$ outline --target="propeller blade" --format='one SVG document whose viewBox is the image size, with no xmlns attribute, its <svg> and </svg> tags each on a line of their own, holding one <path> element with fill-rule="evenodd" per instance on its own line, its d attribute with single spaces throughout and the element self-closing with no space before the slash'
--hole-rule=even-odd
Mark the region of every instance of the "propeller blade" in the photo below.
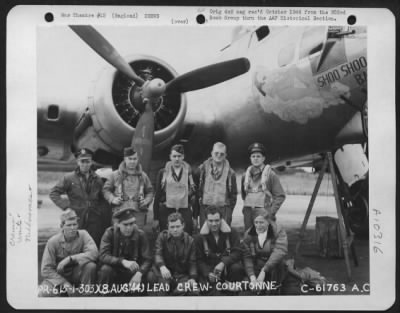
<svg viewBox="0 0 400 313">
<path fill-rule="evenodd" d="M 153 142 L 154 132 L 154 114 L 150 102 L 146 102 L 145 110 L 141 116 L 136 126 L 135 132 L 131 144 L 138 154 L 139 160 L 143 170 L 147 174 L 149 174 L 150 167 L 152 155 Z"/>
<path fill-rule="evenodd" d="M 177 77 L 166 84 L 166 92 L 185 92 L 192 91 L 208 87 L 225 81 L 240 75 L 248 71 L 250 67 L 250 61 L 246 58 L 239 58 L 214 64 L 191 71 Z"/>
<path fill-rule="evenodd" d="M 70 28 L 88 45 L 104 59 L 120 71 L 130 78 L 137 84 L 142 87 L 144 80 L 136 74 L 127 62 L 122 58 L 114 47 L 95 29 L 89 25 L 69 25 Z"/>
</svg>

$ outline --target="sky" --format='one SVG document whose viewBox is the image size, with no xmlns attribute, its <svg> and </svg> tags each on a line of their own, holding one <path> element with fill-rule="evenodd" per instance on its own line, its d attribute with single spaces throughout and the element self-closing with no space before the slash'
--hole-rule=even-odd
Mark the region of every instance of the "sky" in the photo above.
<svg viewBox="0 0 400 313">
<path fill-rule="evenodd" d="M 148 27 L 94 26 L 116 49 L 122 57 L 134 54 L 148 54 L 159 58 L 170 64 L 178 73 L 182 74 L 195 68 L 213 63 L 218 55 L 218 51 L 230 43 L 233 27 L 216 27 L 196 26 L 184 27 L 180 26 L 158 27 Z M 49 27 L 42 27 L 38 30 L 37 47 L 37 72 L 39 97 L 52 98 L 59 98 L 61 94 L 65 99 L 73 100 L 88 96 L 92 80 L 96 79 L 102 69 L 112 67 L 86 45 L 70 28 L 63 26 L 51 26 Z"/>
</svg>

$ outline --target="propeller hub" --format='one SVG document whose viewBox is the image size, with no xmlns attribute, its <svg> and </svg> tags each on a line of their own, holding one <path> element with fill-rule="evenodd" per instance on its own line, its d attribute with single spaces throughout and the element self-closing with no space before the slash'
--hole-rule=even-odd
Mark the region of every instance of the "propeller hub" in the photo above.
<svg viewBox="0 0 400 313">
<path fill-rule="evenodd" d="M 146 81 L 145 82 L 142 87 L 137 86 L 133 86 L 130 92 L 130 96 L 131 102 L 133 107 L 141 113 L 145 111 L 145 104 L 148 102 L 153 111 L 157 111 L 162 102 L 162 97 L 165 91 L 165 83 L 162 79 L 156 78 L 152 80 Z"/>
<path fill-rule="evenodd" d="M 150 100 L 151 102 L 155 102 L 164 94 L 166 86 L 164 81 L 160 78 L 156 78 L 150 81 L 146 81 L 142 87 L 142 96 L 144 99 L 146 98 Z"/>
</svg>

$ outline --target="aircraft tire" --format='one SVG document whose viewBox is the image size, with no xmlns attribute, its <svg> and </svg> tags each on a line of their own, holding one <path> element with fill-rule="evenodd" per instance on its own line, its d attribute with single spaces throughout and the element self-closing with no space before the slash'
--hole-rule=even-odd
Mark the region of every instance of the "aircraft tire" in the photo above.
<svg viewBox="0 0 400 313">
<path fill-rule="evenodd" d="M 367 239 L 369 234 L 369 213 L 368 190 L 368 182 L 365 181 L 358 184 L 356 182 L 355 186 L 352 186 L 352 191 L 356 190 L 358 191 L 354 194 L 354 199 L 352 202 L 352 206 L 348 208 L 348 218 L 351 230 L 355 233 L 356 236 L 360 238 Z"/>
</svg>

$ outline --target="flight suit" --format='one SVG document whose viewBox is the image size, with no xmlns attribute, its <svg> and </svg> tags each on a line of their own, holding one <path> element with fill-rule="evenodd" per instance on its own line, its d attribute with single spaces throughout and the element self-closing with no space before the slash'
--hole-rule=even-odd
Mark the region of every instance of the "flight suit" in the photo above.
<svg viewBox="0 0 400 313">
<path fill-rule="evenodd" d="M 197 292 L 188 292 L 190 293 L 180 292 L 177 288 L 177 284 L 183 284 L 190 279 L 194 279 L 197 280 L 198 273 L 196 263 L 196 250 L 194 240 L 191 236 L 184 232 L 178 239 L 169 234 L 167 230 L 163 230 L 159 235 L 156 241 L 155 246 L 154 264 L 148 278 L 149 282 L 167 284 L 171 287 L 169 292 L 175 295 L 181 295 L 185 294 L 190 295 L 197 295 Z M 172 278 L 168 280 L 164 279 L 161 274 L 160 269 L 161 266 L 166 266 L 169 270 L 171 272 Z M 158 292 L 153 295 L 162 296 L 167 295 L 167 292 Z"/>
<path fill-rule="evenodd" d="M 240 240 L 239 236 L 235 230 L 230 228 L 227 224 L 221 226 L 219 232 L 218 241 L 216 241 L 214 236 L 208 228 L 208 224 L 204 224 L 199 235 L 195 237 L 197 262 L 199 274 L 199 282 L 205 284 L 209 281 L 209 273 L 214 271 L 215 266 L 221 262 L 224 263 L 225 267 L 223 272 L 220 277 L 222 281 L 226 280 L 232 282 L 241 282 L 245 276 L 245 272 L 241 262 L 241 255 Z M 206 291 L 205 294 L 212 295 L 218 295 L 219 293 L 215 288 Z"/>
<path fill-rule="evenodd" d="M 245 230 L 247 230 L 251 227 L 256 216 L 260 215 L 260 213 L 270 213 L 275 216 L 286 197 L 278 176 L 276 174 L 272 169 L 263 167 L 263 169 L 268 170 L 268 174 L 265 180 L 265 185 L 263 188 L 263 177 L 264 173 L 255 177 L 250 174 L 251 166 L 250 166 L 242 177 L 241 186 L 241 193 L 244 205 L 243 210 L 244 222 Z M 248 182 L 246 187 L 246 174 L 247 175 Z"/>
<path fill-rule="evenodd" d="M 108 284 L 109 286 L 114 283 L 129 283 L 131 279 L 136 272 L 132 272 L 125 268 L 121 263 L 123 259 L 130 261 L 136 261 L 140 267 L 138 271 L 142 273 L 142 282 L 144 281 L 151 266 L 152 258 L 149 243 L 145 233 L 141 229 L 136 229 L 132 232 L 131 236 L 127 238 L 123 237 L 117 225 L 109 227 L 103 235 L 100 247 L 99 259 L 101 266 L 98 276 L 98 280 L 99 284 Z"/>
<path fill-rule="evenodd" d="M 284 229 L 273 221 L 271 221 L 268 227 L 267 232 L 266 239 L 261 246 L 258 240 L 258 236 L 255 229 L 254 225 L 246 232 L 242 243 L 243 261 L 246 273 L 249 279 L 253 275 L 258 276 L 263 267 L 265 272 L 266 272 L 265 281 L 274 281 L 278 284 L 282 283 L 285 277 L 285 266 L 283 260 L 288 251 L 288 242 L 286 233 Z"/>
<path fill-rule="evenodd" d="M 91 169 L 88 179 L 86 179 L 85 175 L 81 174 L 78 167 L 74 172 L 66 174 L 51 190 L 49 196 L 52 201 L 59 207 L 64 210 L 70 208 L 76 212 L 79 218 L 79 229 L 86 229 L 99 247 L 102 235 L 111 222 L 111 212 L 110 207 L 103 197 L 102 193 L 103 183 L 102 179 L 95 173 Z M 68 199 L 67 201 L 62 198 L 63 193 L 67 195 Z"/>
<path fill-rule="evenodd" d="M 146 217 L 148 210 L 148 206 L 151 202 L 154 194 L 152 185 L 146 173 L 142 171 L 140 164 L 139 164 L 134 171 L 128 170 L 125 165 L 124 160 L 120 165 L 118 170 L 114 171 L 110 177 L 105 183 L 103 187 L 103 194 L 105 199 L 111 204 L 113 199 L 116 197 L 122 197 L 123 201 L 121 204 L 112 208 L 113 213 L 117 210 L 122 210 L 125 208 L 133 208 L 136 212 L 136 223 L 141 229 L 146 223 Z M 140 207 L 139 203 L 142 198 L 149 204 L 146 206 Z"/>
<path fill-rule="evenodd" d="M 193 223 L 192 218 L 198 216 L 198 206 L 195 204 L 196 198 L 195 188 L 191 172 L 190 165 L 184 162 L 181 172 L 177 175 L 174 170 L 171 162 L 167 162 L 166 166 L 159 171 L 157 178 L 153 209 L 154 219 L 159 221 L 160 231 L 166 230 L 168 226 L 167 223 L 168 216 L 172 213 L 177 212 L 181 214 L 185 223 L 184 231 L 191 235 L 193 231 Z"/>
<path fill-rule="evenodd" d="M 218 206 L 222 217 L 230 226 L 232 219 L 233 210 L 236 204 L 237 198 L 237 194 L 236 175 L 226 159 L 222 171 L 217 175 L 213 174 L 212 157 L 199 166 L 199 202 L 200 226 L 202 226 L 206 220 L 205 211 L 206 207 L 211 206 Z"/>
<path fill-rule="evenodd" d="M 95 243 L 86 230 L 78 230 L 77 237 L 71 242 L 66 242 L 63 232 L 58 233 L 50 238 L 47 243 L 43 254 L 41 266 L 41 274 L 44 279 L 39 289 L 39 297 L 47 297 L 56 296 L 56 292 L 57 288 L 67 281 L 78 286 L 80 284 L 88 285 L 96 283 L 96 271 L 97 267 L 96 263 L 98 256 L 98 250 Z M 62 273 L 57 272 L 57 267 L 61 260 L 69 256 L 74 256 L 74 262 L 67 265 Z M 79 295 L 77 291 L 75 295 Z"/>
</svg>

